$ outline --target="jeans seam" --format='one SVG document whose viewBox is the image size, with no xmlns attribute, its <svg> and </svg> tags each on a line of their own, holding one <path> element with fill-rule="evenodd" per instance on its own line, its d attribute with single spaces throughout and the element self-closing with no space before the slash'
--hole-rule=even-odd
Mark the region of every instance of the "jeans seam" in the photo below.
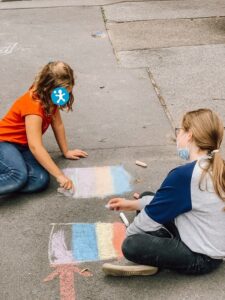
<svg viewBox="0 0 225 300">
<path fill-rule="evenodd" d="M 10 169 L 5 163 L 0 160 L 0 164 L 1 164 L 8 169 Z"/>
<path fill-rule="evenodd" d="M 7 166 L 4 162 L 0 161 L 0 165 L 1 163 L 3 167 L 4 166 L 6 168 L 7 172 L 7 174 L 4 174 L 4 176 L 5 178 L 10 177 L 11 177 L 12 173 L 13 175 L 13 170 Z M 1 180 L 1 176 L 0 178 Z"/>
</svg>

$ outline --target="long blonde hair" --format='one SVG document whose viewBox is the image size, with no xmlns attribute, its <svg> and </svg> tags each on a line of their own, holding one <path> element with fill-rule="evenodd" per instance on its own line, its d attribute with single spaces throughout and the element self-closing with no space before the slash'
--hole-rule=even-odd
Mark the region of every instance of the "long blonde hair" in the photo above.
<svg viewBox="0 0 225 300">
<path fill-rule="evenodd" d="M 207 150 L 209 155 L 208 160 L 209 163 L 203 168 L 203 172 L 199 184 L 200 190 L 203 179 L 207 173 L 211 176 L 215 192 L 225 202 L 225 162 L 222 157 L 220 151 L 220 147 L 223 139 L 224 131 L 224 127 L 222 121 L 217 114 L 213 111 L 209 109 L 199 109 L 193 111 L 187 112 L 184 116 L 182 122 L 182 126 L 185 131 L 192 131 L 192 137 L 196 145 L 202 150 Z"/>
<path fill-rule="evenodd" d="M 43 107 L 46 114 L 50 114 L 50 110 L 53 105 L 51 98 L 51 93 L 53 89 L 60 86 L 66 88 L 73 87 L 75 83 L 73 71 L 70 66 L 66 63 L 61 61 L 53 61 L 55 62 L 50 62 L 42 68 L 36 76 L 34 81 L 31 87 L 29 87 L 33 89 L 33 99 L 37 99 L 41 101 Z M 60 106 L 59 109 L 64 110 L 62 109 L 72 110 L 72 105 L 74 101 L 74 97 L 71 91 L 69 100 L 64 106 Z"/>
</svg>

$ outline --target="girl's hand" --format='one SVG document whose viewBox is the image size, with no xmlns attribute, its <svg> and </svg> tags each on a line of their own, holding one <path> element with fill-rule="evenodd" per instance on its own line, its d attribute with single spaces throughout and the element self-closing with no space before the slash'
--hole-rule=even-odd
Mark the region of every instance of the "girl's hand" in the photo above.
<svg viewBox="0 0 225 300">
<path fill-rule="evenodd" d="M 76 150 L 69 150 L 64 154 L 65 158 L 70 159 L 79 160 L 77 159 L 84 158 L 85 158 L 89 155 L 86 152 L 78 149 L 74 149 Z"/>
<path fill-rule="evenodd" d="M 120 210 L 127 211 L 131 211 L 138 210 L 139 208 L 138 204 L 138 200 L 127 200 L 123 198 L 114 198 L 110 200 L 107 205 L 111 210 L 115 210 L 119 211 Z"/>
<path fill-rule="evenodd" d="M 75 188 L 71 179 L 70 179 L 64 175 L 61 175 L 56 178 L 56 179 L 60 186 L 61 187 L 62 187 L 67 190 L 70 190 L 71 189 L 74 193 L 75 189 Z"/>
</svg>

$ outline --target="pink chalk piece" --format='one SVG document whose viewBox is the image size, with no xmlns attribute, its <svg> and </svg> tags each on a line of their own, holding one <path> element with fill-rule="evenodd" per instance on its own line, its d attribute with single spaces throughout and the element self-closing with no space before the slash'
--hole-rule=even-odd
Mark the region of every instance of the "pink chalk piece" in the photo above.
<svg viewBox="0 0 225 300">
<path fill-rule="evenodd" d="M 139 199 L 140 195 L 139 193 L 134 193 L 133 196 L 133 198 L 138 199 Z"/>
<path fill-rule="evenodd" d="M 63 300 L 75 300 L 75 296 L 74 277 L 74 273 L 78 273 L 82 276 L 87 277 L 92 276 L 92 273 L 88 272 L 87 269 L 83 270 L 81 270 L 74 264 L 64 264 L 60 265 L 52 265 L 52 267 L 56 269 L 49 275 L 44 279 L 44 282 L 47 282 L 59 277 L 60 281 L 60 299 Z"/>
</svg>

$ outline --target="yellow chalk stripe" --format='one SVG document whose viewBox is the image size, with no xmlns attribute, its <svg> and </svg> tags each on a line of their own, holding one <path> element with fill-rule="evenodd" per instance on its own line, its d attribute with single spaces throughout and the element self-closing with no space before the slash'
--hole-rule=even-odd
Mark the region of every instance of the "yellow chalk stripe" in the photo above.
<svg viewBox="0 0 225 300">
<path fill-rule="evenodd" d="M 113 241 L 113 228 L 112 224 L 106 223 L 96 223 L 96 235 L 97 239 L 98 251 L 99 259 L 103 260 L 110 259 L 116 257 L 117 257 L 117 255 L 114 248 Z"/>
<path fill-rule="evenodd" d="M 110 167 L 96 167 L 96 192 L 98 196 L 102 197 L 113 194 L 114 190 L 113 182 L 111 172 Z"/>
</svg>

